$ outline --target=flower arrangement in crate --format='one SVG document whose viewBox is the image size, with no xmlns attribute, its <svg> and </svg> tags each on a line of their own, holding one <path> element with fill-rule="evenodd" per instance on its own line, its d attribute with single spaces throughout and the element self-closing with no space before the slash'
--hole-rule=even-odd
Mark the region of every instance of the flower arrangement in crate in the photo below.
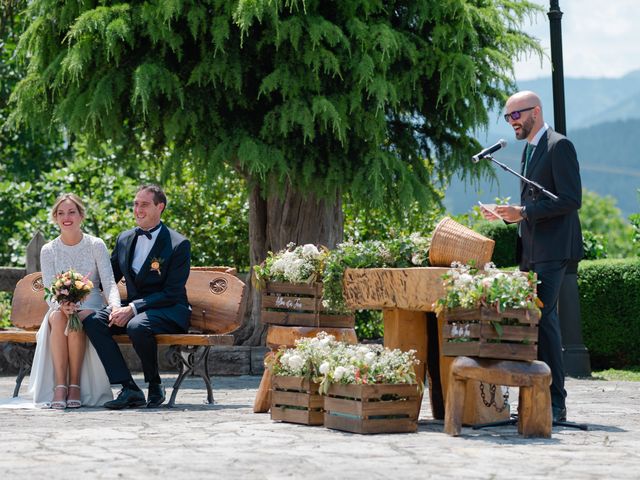
<svg viewBox="0 0 640 480">
<path fill-rule="evenodd" d="M 254 268 L 255 278 L 258 288 L 262 289 L 262 322 L 267 324 L 343 328 L 354 328 L 354 317 L 348 312 L 337 312 L 327 307 L 323 301 L 324 289 L 323 283 L 325 264 L 328 254 L 328 249 L 310 244 L 298 245 L 291 243 L 286 248 L 275 253 L 270 252 L 262 264 Z"/>
<path fill-rule="evenodd" d="M 351 345 L 343 344 L 334 349 L 320 366 L 322 377 L 320 388 L 321 393 L 326 396 L 324 403 L 324 426 L 329 428 L 357 433 L 409 432 L 416 432 L 420 405 L 422 385 L 417 381 L 414 367 L 420 362 L 415 358 L 415 351 L 390 350 L 379 345 Z"/>
<path fill-rule="evenodd" d="M 446 295 L 438 300 L 435 310 L 444 316 L 443 340 L 443 354 L 452 356 L 465 355 L 500 359 L 535 360 L 537 353 L 538 325 L 541 303 L 536 294 L 537 281 L 534 272 L 523 273 L 518 271 L 508 272 L 497 270 L 493 264 L 489 263 L 481 270 L 454 262 L 451 269 L 442 277 Z"/>
<path fill-rule="evenodd" d="M 316 337 L 298 339 L 294 348 L 287 348 L 283 347 L 265 359 L 265 365 L 272 374 L 271 411 L 271 418 L 274 420 L 311 425 L 323 425 L 323 398 L 319 393 L 319 387 L 322 380 L 321 366 L 325 363 L 333 351 L 342 347 L 342 343 L 336 341 L 335 337 L 324 332 L 320 332 Z"/>
</svg>

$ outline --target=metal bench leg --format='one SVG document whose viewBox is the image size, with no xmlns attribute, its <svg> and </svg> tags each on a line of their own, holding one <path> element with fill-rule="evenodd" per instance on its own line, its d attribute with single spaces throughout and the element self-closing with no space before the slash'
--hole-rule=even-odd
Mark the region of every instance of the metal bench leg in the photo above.
<svg viewBox="0 0 640 480">
<path fill-rule="evenodd" d="M 199 376 L 204 380 L 207 391 L 207 400 L 210 404 L 214 403 L 212 388 L 208 366 L 208 359 L 211 346 L 204 346 L 201 351 L 199 346 L 171 345 L 167 354 L 170 364 L 176 366 L 178 372 L 178 376 L 173 386 L 173 390 L 170 399 L 168 403 L 168 407 L 174 407 L 176 397 L 180 387 L 185 377 L 190 374 Z"/>
<path fill-rule="evenodd" d="M 16 377 L 16 382 L 13 394 L 13 397 L 17 397 L 24 377 L 31 371 L 33 359 L 35 351 L 35 344 L 17 343 L 9 342 L 8 348 L 5 351 L 5 356 L 8 362 L 13 366 L 19 369 L 19 371 Z"/>
</svg>

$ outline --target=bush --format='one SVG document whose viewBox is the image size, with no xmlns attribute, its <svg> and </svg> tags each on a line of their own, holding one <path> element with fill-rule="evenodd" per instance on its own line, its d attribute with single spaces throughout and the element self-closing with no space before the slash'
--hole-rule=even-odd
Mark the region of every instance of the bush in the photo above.
<svg viewBox="0 0 640 480">
<path fill-rule="evenodd" d="M 604 260 L 584 261 L 579 264 L 578 282 L 580 293 L 580 303 L 584 341 L 591 355 L 591 363 L 594 368 L 616 368 L 640 364 L 640 350 L 638 346 L 640 339 L 640 259 L 606 259 Z"/>
<path fill-rule="evenodd" d="M 517 227 L 515 224 L 506 224 L 500 221 L 488 222 L 490 221 L 482 221 L 473 226 L 475 231 L 495 241 L 495 245 L 492 260 L 496 267 L 507 267 L 516 265 L 516 253 Z"/>
<path fill-rule="evenodd" d="M 594 233 L 584 229 L 582 233 L 583 235 L 584 259 L 589 260 L 603 259 L 607 257 L 606 239 L 603 235 Z"/>
</svg>

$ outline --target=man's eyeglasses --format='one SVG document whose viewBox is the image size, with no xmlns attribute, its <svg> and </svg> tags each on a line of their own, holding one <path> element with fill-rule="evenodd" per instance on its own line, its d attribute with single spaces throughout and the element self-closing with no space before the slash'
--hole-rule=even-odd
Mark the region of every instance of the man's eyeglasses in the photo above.
<svg viewBox="0 0 640 480">
<path fill-rule="evenodd" d="M 528 111 L 532 110 L 537 107 L 533 106 L 535 107 L 531 107 L 511 112 L 504 115 L 505 121 L 509 122 L 509 119 L 514 120 L 514 121 L 520 119 L 522 113 Z"/>
</svg>

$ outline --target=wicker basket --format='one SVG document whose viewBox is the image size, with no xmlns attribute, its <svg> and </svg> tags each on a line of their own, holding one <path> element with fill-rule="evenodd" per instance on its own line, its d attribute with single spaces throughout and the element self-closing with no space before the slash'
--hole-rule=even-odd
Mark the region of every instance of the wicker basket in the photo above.
<svg viewBox="0 0 640 480">
<path fill-rule="evenodd" d="M 429 253 L 430 266 L 437 266 L 448 267 L 455 261 L 468 265 L 472 260 L 478 268 L 481 268 L 487 263 L 491 261 L 495 243 L 494 241 L 462 225 L 448 217 L 444 217 L 438 224 L 433 232 Z"/>
</svg>

